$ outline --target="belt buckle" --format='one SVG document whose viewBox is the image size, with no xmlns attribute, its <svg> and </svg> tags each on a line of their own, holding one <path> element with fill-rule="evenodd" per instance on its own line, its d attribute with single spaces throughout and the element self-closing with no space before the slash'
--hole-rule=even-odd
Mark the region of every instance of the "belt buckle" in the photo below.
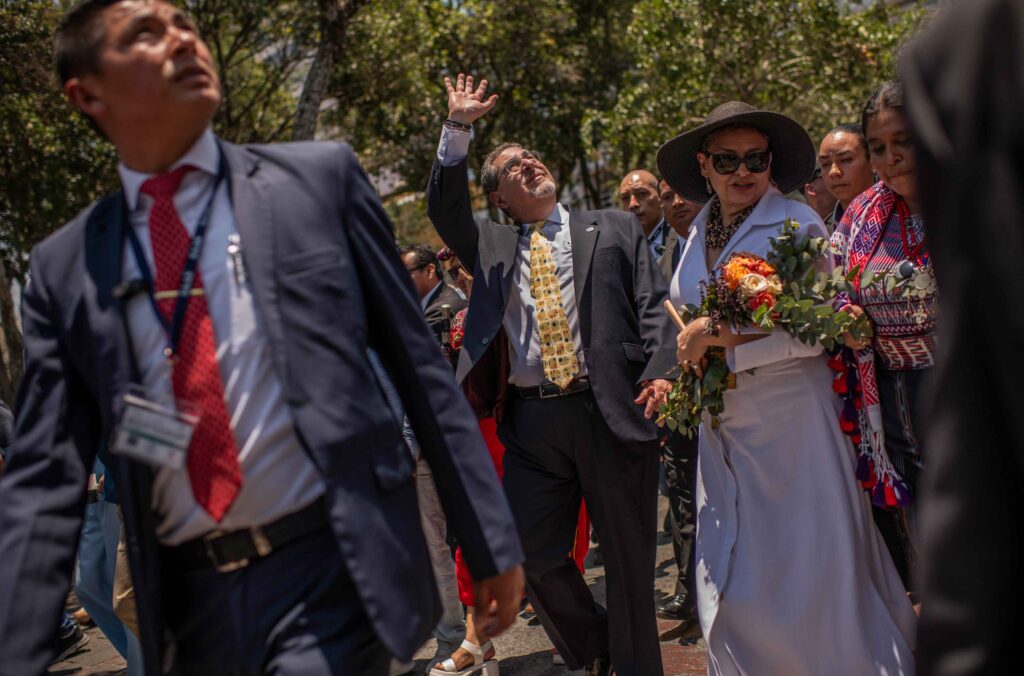
<svg viewBox="0 0 1024 676">
<path fill-rule="evenodd" d="M 559 397 L 563 395 L 564 391 L 556 385 L 552 385 L 556 390 L 550 394 L 545 392 L 545 385 L 539 385 L 538 388 L 540 394 L 540 398 L 543 399 Z"/>
<path fill-rule="evenodd" d="M 248 566 L 252 560 L 248 557 L 232 562 L 221 562 L 213 543 L 219 534 L 211 534 L 203 538 L 206 555 L 218 573 L 225 573 L 234 571 Z M 258 556 L 265 557 L 273 551 L 273 547 L 265 533 L 261 527 L 256 526 L 247 529 Z"/>
<path fill-rule="evenodd" d="M 212 534 L 203 538 L 203 542 L 207 558 L 214 568 L 219 573 L 228 573 L 248 566 L 250 562 L 249 558 L 244 558 L 238 561 L 230 562 L 221 562 L 213 545 L 216 536 Z"/>
</svg>

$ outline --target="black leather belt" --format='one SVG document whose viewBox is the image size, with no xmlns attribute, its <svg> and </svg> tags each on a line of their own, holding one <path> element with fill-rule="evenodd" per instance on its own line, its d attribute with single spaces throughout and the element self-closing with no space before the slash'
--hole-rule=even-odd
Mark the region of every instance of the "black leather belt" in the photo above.
<svg viewBox="0 0 1024 676">
<path fill-rule="evenodd" d="M 265 525 L 223 533 L 215 532 L 166 549 L 172 564 L 186 570 L 212 568 L 219 572 L 228 572 L 246 567 L 251 561 L 265 556 L 289 543 L 311 534 L 325 530 L 330 524 L 324 499 L 320 498 L 308 506 Z"/>
<path fill-rule="evenodd" d="M 558 385 L 551 383 L 546 383 L 538 386 L 526 387 L 517 387 L 516 389 L 520 397 L 527 399 L 543 399 L 559 397 L 582 392 L 590 389 L 589 377 L 580 377 L 570 382 L 566 389 L 561 389 Z"/>
</svg>

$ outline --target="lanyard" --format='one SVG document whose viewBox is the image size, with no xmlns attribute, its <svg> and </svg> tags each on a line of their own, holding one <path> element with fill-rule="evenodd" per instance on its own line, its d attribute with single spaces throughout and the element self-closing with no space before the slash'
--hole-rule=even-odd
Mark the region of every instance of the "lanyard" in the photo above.
<svg viewBox="0 0 1024 676">
<path fill-rule="evenodd" d="M 201 253 L 215 198 L 220 185 L 226 174 L 225 160 L 221 154 L 213 188 L 201 214 L 194 233 L 191 239 L 176 298 L 176 302 L 170 324 L 157 305 L 154 280 L 140 242 L 133 227 L 129 226 L 128 233 L 132 250 L 150 298 L 151 306 L 167 337 L 167 344 L 163 353 L 169 359 L 173 358 L 180 338 L 188 303 L 194 284 L 196 271 Z"/>
</svg>

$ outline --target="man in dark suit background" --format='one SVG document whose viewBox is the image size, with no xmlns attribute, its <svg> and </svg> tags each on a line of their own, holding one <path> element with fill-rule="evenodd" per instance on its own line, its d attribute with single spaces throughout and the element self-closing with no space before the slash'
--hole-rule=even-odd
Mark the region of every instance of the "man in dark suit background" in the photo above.
<svg viewBox="0 0 1024 676">
<path fill-rule="evenodd" d="M 436 335 L 440 332 L 443 319 L 443 305 L 449 305 L 452 316 L 466 307 L 467 302 L 457 289 L 445 282 L 436 253 L 428 245 L 418 244 L 406 248 L 401 251 L 401 257 L 409 273 L 415 289 L 419 296 L 425 319 Z"/>
<path fill-rule="evenodd" d="M 384 674 L 391 654 L 407 660 L 434 627 L 440 610 L 418 517 L 411 459 L 366 354 L 377 353 L 408 414 L 477 583 L 478 612 L 493 633 L 512 623 L 523 591 L 520 546 L 476 422 L 425 324 L 397 251 L 389 221 L 350 149 L 337 143 L 239 147 L 216 139 L 209 126 L 220 101 L 220 85 L 208 50 L 183 12 L 161 1 L 86 0 L 66 15 L 55 41 L 60 78 L 69 99 L 118 149 L 122 190 L 94 204 L 34 249 L 23 307 L 26 359 L 17 405 L 16 434 L 0 484 L 0 673 L 42 674 L 72 567 L 85 502 L 87 470 L 129 406 L 123 396 L 134 382 L 152 403 L 192 400 L 198 417 L 183 468 L 103 453 L 119 481 L 146 671 L 187 673 Z"/>
<path fill-rule="evenodd" d="M 449 112 L 428 189 L 428 215 L 446 243 L 474 273 L 474 284 L 457 373 L 458 380 L 480 381 L 506 395 L 498 401 L 484 402 L 500 421 L 499 433 L 506 446 L 504 484 L 526 552 L 527 591 L 547 633 L 569 668 L 604 673 L 610 660 L 617 674 L 656 674 L 662 670 L 653 603 L 658 463 L 657 431 L 651 419 L 671 385 L 666 378 L 675 364 L 674 329 L 662 305 L 668 290 L 637 218 L 617 210 L 577 212 L 558 204 L 555 180 L 536 154 L 516 144 L 502 144 L 486 158 L 480 174 L 485 195 L 514 222 L 473 221 L 466 165 L 471 124 L 495 105 L 497 96 L 486 97 L 486 80 L 474 90 L 472 78 L 459 75 L 455 84 L 446 78 Z M 595 602 L 573 561 L 569 557 L 582 494 L 603 549 L 607 576 L 608 615 Z M 489 365 L 505 363 L 508 368 L 479 373 Z"/>
</svg>

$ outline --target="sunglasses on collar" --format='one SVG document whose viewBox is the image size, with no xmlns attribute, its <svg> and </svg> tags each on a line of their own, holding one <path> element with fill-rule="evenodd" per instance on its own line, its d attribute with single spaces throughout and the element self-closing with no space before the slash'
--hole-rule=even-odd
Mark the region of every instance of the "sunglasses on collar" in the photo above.
<svg viewBox="0 0 1024 676">
<path fill-rule="evenodd" d="M 751 151 L 742 157 L 732 153 L 709 153 L 713 167 L 718 174 L 731 174 L 736 172 L 741 164 L 744 164 L 751 173 L 762 173 L 770 168 L 771 150 Z"/>
</svg>

